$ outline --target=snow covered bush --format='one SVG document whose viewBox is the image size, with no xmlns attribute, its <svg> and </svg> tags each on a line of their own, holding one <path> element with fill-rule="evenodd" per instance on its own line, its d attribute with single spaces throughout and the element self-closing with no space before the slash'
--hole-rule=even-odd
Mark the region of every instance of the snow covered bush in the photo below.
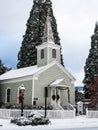
<svg viewBox="0 0 98 130">
<path fill-rule="evenodd" d="M 20 126 L 31 125 L 32 122 L 27 118 L 25 117 L 18 117 L 20 118 L 15 118 L 11 119 L 11 123 L 12 123 L 16 124 Z"/>
<path fill-rule="evenodd" d="M 49 118 L 46 118 L 41 114 L 37 112 L 34 112 L 30 113 L 30 115 L 26 118 L 27 117 L 23 117 L 15 118 L 11 119 L 11 123 L 13 123 L 20 126 L 31 125 L 33 126 L 38 125 L 45 125 L 50 123 Z"/>
<path fill-rule="evenodd" d="M 30 116 L 29 114 L 28 119 L 32 121 L 32 125 L 40 125 L 49 124 L 50 122 L 48 118 L 46 118 L 41 114 L 35 111 L 35 112 L 30 113 Z"/>
</svg>

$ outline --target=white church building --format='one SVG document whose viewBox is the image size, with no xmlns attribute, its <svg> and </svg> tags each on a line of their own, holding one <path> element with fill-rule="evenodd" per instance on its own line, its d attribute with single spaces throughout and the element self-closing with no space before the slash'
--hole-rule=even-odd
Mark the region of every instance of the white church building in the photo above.
<svg viewBox="0 0 98 130">
<path fill-rule="evenodd" d="M 25 88 L 24 99 L 24 104 L 26 105 L 30 105 L 35 106 L 33 105 L 40 106 L 44 106 L 45 104 L 45 88 L 47 88 L 47 105 L 49 105 L 53 107 L 53 109 L 60 109 L 69 104 L 75 105 L 75 90 L 74 85 L 75 79 L 73 75 L 63 66 L 61 65 L 60 48 L 62 47 L 54 43 L 54 40 L 51 25 L 49 16 L 47 16 L 44 32 L 43 42 L 41 45 L 37 46 L 37 65 L 29 67 L 21 68 L 22 69 L 11 70 L 5 73 L 0 76 L 0 102 L 4 103 L 5 104 L 18 104 L 19 91 L 19 87 L 23 84 Z"/>
</svg>

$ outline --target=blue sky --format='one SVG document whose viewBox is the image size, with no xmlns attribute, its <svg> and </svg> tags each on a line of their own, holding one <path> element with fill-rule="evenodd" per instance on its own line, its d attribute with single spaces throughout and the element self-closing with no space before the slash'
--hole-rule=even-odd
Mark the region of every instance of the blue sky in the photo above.
<svg viewBox="0 0 98 130">
<path fill-rule="evenodd" d="M 98 20 L 98 0 L 52 0 L 53 6 L 53 10 L 55 17 L 57 21 L 57 25 L 60 38 L 61 39 L 62 51 L 63 54 L 65 67 L 76 77 L 77 81 L 76 80 L 76 85 L 82 85 L 82 82 L 84 73 L 83 68 L 84 70 L 85 61 L 88 55 L 90 47 L 91 42 L 90 38 L 94 31 L 96 21 Z M 28 20 L 30 11 L 33 4 L 33 0 L 1 0 L 0 3 L 0 58 L 6 66 L 10 67 L 15 68 L 16 65 L 18 61 L 17 60 L 17 56 L 20 49 L 21 43 L 23 39 L 22 37 L 25 33 L 27 20 Z"/>
</svg>

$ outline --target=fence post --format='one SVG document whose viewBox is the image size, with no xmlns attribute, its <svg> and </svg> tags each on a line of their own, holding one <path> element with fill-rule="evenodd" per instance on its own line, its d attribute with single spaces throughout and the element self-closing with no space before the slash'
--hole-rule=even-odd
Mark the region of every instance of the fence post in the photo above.
<svg viewBox="0 0 98 130">
<path fill-rule="evenodd" d="M 86 117 L 88 117 L 88 109 L 86 107 Z"/>
</svg>

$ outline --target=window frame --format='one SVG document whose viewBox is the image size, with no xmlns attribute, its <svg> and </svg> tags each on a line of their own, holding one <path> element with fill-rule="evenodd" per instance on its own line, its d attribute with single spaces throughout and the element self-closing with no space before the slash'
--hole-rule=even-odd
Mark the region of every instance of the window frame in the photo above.
<svg viewBox="0 0 98 130">
<path fill-rule="evenodd" d="M 10 103 L 11 102 L 11 88 L 6 88 L 6 103 Z M 9 91 L 10 89 L 10 92 L 7 91 Z"/>
<path fill-rule="evenodd" d="M 52 49 L 52 58 L 55 58 L 56 60 L 56 49 Z"/>
<path fill-rule="evenodd" d="M 41 49 L 41 59 L 44 59 L 44 49 Z"/>
</svg>

